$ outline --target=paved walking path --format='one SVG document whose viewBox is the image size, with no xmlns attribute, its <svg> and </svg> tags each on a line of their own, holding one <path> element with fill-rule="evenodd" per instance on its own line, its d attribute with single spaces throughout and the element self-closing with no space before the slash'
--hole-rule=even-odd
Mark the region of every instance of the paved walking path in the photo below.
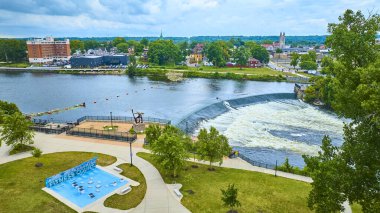
<svg viewBox="0 0 380 213">
<path fill-rule="evenodd" d="M 144 199 L 135 209 L 124 211 L 112 209 L 104 207 L 97 207 L 102 212 L 131 212 L 135 213 L 163 212 L 167 213 L 176 212 L 174 213 L 191 212 L 182 205 L 164 182 L 161 176 L 156 168 L 148 162 L 134 154 L 138 152 L 149 152 L 148 150 L 134 146 L 133 151 L 133 164 L 140 169 L 146 179 L 147 185 L 147 191 Z M 129 146 L 111 144 L 109 143 L 104 144 L 99 142 L 93 143 L 90 139 L 86 140 L 75 140 L 75 138 L 65 137 L 54 135 L 49 135 L 40 133 L 36 133 L 34 145 L 39 148 L 45 153 L 49 153 L 71 151 L 97 152 L 114 156 L 118 158 L 118 162 L 112 165 L 119 163 L 130 162 L 130 157 Z M 275 171 L 273 170 L 254 166 L 239 158 L 232 159 L 226 158 L 221 166 L 228 168 L 234 168 L 270 174 L 274 175 Z M 0 164 L 32 156 L 30 153 L 23 153 L 10 156 L 7 154 L 10 148 L 4 145 L 0 149 Z M 308 177 L 277 171 L 277 176 L 283 177 L 300 181 L 311 183 L 312 179 Z M 345 208 L 345 213 L 351 213 L 351 209 L 347 201 L 343 205 Z M 208 164 L 208 162 L 196 160 L 197 163 Z"/>
<path fill-rule="evenodd" d="M 133 164 L 140 169 L 146 179 L 147 187 L 147 191 L 144 199 L 136 208 L 130 211 L 123 211 L 99 207 L 102 212 L 112 212 L 155 213 L 186 213 L 191 212 L 179 202 L 168 189 L 157 169 L 151 164 L 135 155 L 133 155 Z M 117 157 L 122 162 L 130 162 L 129 146 L 122 146 L 89 142 L 60 138 L 55 135 L 49 135 L 40 133 L 36 133 L 34 145 L 42 150 L 44 154 L 49 153 L 71 151 L 98 152 L 99 153 L 108 154 Z M 4 145 L 0 149 L 0 164 L 32 156 L 30 153 L 23 153 L 10 156 L 7 154 L 10 148 Z M 140 148 L 133 148 L 133 153 L 136 153 L 143 150 Z"/>
</svg>

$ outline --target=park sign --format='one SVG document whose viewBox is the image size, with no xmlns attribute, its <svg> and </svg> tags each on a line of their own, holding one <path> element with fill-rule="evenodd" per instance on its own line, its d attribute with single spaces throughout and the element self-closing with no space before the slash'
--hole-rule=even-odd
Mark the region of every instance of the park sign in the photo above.
<svg viewBox="0 0 380 213">
<path fill-rule="evenodd" d="M 96 167 L 96 163 L 97 157 L 95 157 L 77 166 L 60 173 L 47 178 L 46 178 L 45 182 L 45 186 L 49 188 L 54 186 L 67 180 L 69 180 L 73 178 L 78 175 L 82 174 Z"/>
</svg>

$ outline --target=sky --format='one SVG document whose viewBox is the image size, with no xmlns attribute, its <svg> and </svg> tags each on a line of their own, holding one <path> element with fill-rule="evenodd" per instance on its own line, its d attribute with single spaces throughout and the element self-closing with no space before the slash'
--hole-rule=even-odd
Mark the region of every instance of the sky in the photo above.
<svg viewBox="0 0 380 213">
<path fill-rule="evenodd" d="M 286 32 L 286 35 L 327 35 L 327 23 L 337 22 L 339 17 L 346 9 L 361 10 L 366 14 L 371 11 L 379 14 L 380 0 L 0 0 L 0 37 L 42 37 L 46 36 L 63 37 L 102 37 L 125 36 L 159 36 L 162 29 L 164 36 L 182 36 L 186 37 L 203 35 L 208 36 L 256 36 L 277 35 L 281 32 Z"/>
</svg>

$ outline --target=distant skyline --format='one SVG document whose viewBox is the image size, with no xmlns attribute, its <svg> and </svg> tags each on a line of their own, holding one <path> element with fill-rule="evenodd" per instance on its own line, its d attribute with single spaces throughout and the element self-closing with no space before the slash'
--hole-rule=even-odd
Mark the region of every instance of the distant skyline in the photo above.
<svg viewBox="0 0 380 213">
<path fill-rule="evenodd" d="M 370 11 L 379 13 L 379 6 L 377 0 L 281 0 L 83 0 L 79 1 L 75 0 L 0 0 L 0 37 L 43 37 L 47 36 L 60 37 L 103 37 L 126 36 L 134 37 L 149 36 L 159 36 L 162 28 L 163 35 L 169 37 L 214 36 L 272 36 L 284 32 L 288 35 L 327 35 L 327 23 L 337 22 L 339 17 L 346 9 L 361 10 L 366 14 Z"/>
</svg>

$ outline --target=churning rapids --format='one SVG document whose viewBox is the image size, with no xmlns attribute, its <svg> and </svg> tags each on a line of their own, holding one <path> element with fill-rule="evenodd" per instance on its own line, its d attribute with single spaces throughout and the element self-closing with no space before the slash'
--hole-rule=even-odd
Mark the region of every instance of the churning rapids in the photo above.
<svg viewBox="0 0 380 213">
<path fill-rule="evenodd" d="M 188 133 L 194 133 L 201 127 L 214 126 L 229 138 L 230 143 L 245 156 L 252 160 L 274 165 L 277 159 L 281 164 L 287 156 L 292 164 L 302 167 L 304 163 L 301 154 L 316 154 L 324 134 L 330 135 L 336 145 L 340 145 L 342 140 L 342 121 L 333 115 L 296 100 L 292 91 L 295 84 L 283 82 L 265 82 L 201 79 L 189 79 L 179 82 L 169 82 L 143 77 L 130 78 L 124 75 L 120 76 L 98 75 L 67 75 L 48 73 L 13 73 L 0 73 L 0 99 L 16 103 L 24 113 L 40 112 L 58 108 L 64 108 L 85 102 L 87 107 L 39 117 L 43 119 L 54 120 L 73 121 L 85 115 L 109 115 L 111 111 L 114 115 L 131 116 L 131 109 L 144 112 L 146 116 L 169 119 L 176 125 Z"/>
<path fill-rule="evenodd" d="M 293 99 L 273 99 L 238 108 L 233 108 L 228 103 L 224 102 L 228 111 L 212 119 L 202 121 L 195 132 L 198 132 L 200 128 L 208 128 L 212 125 L 229 138 L 230 144 L 242 154 L 248 158 L 258 162 L 267 164 L 274 165 L 276 160 L 281 164 L 287 156 L 291 164 L 303 168 L 304 164 L 302 157 L 303 154 L 310 155 L 315 155 L 320 149 L 321 141 L 324 135 L 328 135 L 332 138 L 334 145 L 341 145 L 342 141 L 343 127 L 343 121 L 334 115 L 320 110 L 301 101 Z"/>
</svg>

